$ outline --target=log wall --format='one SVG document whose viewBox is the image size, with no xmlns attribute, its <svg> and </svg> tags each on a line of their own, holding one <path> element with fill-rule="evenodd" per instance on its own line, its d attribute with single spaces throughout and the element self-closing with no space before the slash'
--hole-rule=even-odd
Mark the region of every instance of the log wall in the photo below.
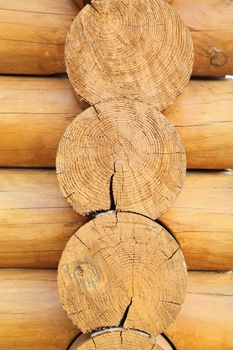
<svg viewBox="0 0 233 350">
<path fill-rule="evenodd" d="M 10 350 L 39 350 L 43 349 L 50 350 L 65 350 L 79 331 L 74 327 L 61 307 L 57 292 L 56 275 L 56 270 L 10 269 L 0 269 L 0 348 Z M 215 350 L 224 350 L 233 348 L 232 333 L 231 329 L 233 318 L 232 274 L 228 273 L 190 272 L 187 297 L 181 312 L 172 325 L 164 332 L 171 339 L 177 350 L 193 349 L 198 350 L 208 349 Z"/>
<path fill-rule="evenodd" d="M 3 76 L 0 79 L 0 95 L 1 99 L 0 110 L 0 128 L 2 132 L 0 146 L 0 166 L 54 167 L 57 148 L 60 139 L 64 131 L 73 119 L 85 106 L 76 99 L 69 82 L 66 78 L 17 77 Z M 189 168 L 203 168 L 216 169 L 233 168 L 233 84 L 233 80 L 226 79 L 218 80 L 192 80 L 174 105 L 165 111 L 165 114 L 176 127 L 184 144 Z"/>
<path fill-rule="evenodd" d="M 45 170 L 0 169 L 0 176 L 1 189 L 0 194 L 0 267 L 56 267 L 62 251 L 68 239 L 86 219 L 74 212 L 69 206 L 59 190 L 54 170 Z M 229 173 L 207 172 L 190 172 L 187 177 L 184 188 L 172 209 L 159 220 L 172 232 L 180 243 L 189 269 L 226 270 L 233 269 L 233 221 L 232 217 L 233 195 L 233 178 Z"/>
<path fill-rule="evenodd" d="M 0 41 L 0 73 L 9 74 L 37 74 L 45 75 L 65 72 L 64 57 L 64 47 L 65 41 L 70 25 L 82 6 L 83 0 L 77 0 L 76 3 L 71 0 L 33 0 L 29 1 L 23 0 L 19 2 L 15 0 L 9 0 L 6 2 L 1 2 L 0 7 L 1 36 Z M 195 62 L 193 71 L 193 75 L 198 76 L 221 76 L 233 74 L 233 44 L 232 40 L 233 32 L 233 22 L 231 14 L 233 7 L 233 3 L 228 0 L 193 0 L 189 1 L 183 0 L 167 0 L 177 11 L 190 30 L 194 44 L 195 54 Z"/>
</svg>

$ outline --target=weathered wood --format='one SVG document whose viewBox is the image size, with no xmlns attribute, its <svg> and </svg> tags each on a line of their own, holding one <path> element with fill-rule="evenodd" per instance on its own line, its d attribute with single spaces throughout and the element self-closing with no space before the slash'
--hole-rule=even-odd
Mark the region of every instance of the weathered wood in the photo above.
<svg viewBox="0 0 233 350">
<path fill-rule="evenodd" d="M 184 301 L 187 281 L 186 267 L 181 249 L 173 237 L 160 225 L 141 215 L 130 213 L 116 213 L 112 212 L 99 215 L 80 228 L 69 240 L 62 254 L 58 269 L 58 290 L 63 306 L 72 322 L 84 333 L 90 333 L 97 329 L 123 326 L 130 329 L 138 329 L 155 336 L 163 332 L 175 319 Z"/>
<path fill-rule="evenodd" d="M 72 0 L 34 0 L 30 1 L 24 0 L 19 1 L 15 0 L 0 1 L 0 30 L 1 34 L 0 41 L 0 73 L 9 74 L 47 74 L 62 73 L 65 71 L 64 58 L 64 46 L 67 34 L 71 24 L 79 10 Z"/>
<path fill-rule="evenodd" d="M 56 270 L 8 269 L 0 269 L 0 348 L 10 350 L 62 350 L 67 349 L 72 340 L 79 332 L 68 319 L 59 302 L 57 291 Z M 185 303 L 179 316 L 167 330 L 166 335 L 171 339 L 177 350 L 193 349 L 198 350 L 208 349 L 215 350 L 224 350 L 233 348 L 232 327 L 233 311 L 232 273 L 189 272 L 188 292 Z"/>
<path fill-rule="evenodd" d="M 144 0 L 107 0 L 93 0 L 90 5 L 85 6 L 75 19 L 68 34 L 65 49 L 65 58 L 67 71 L 71 82 L 77 94 L 91 105 L 114 98 L 124 98 L 152 104 L 159 111 L 163 110 L 172 104 L 181 93 L 188 82 L 192 72 L 193 62 L 193 45 L 189 31 L 175 11 L 162 0 L 147 0 L 146 5 Z"/>
<path fill-rule="evenodd" d="M 0 176 L 1 189 L 0 194 L 0 267 L 56 267 L 62 251 L 68 239 L 86 219 L 74 212 L 68 205 L 59 189 L 54 171 L 44 170 L 0 169 Z M 207 172 L 199 173 L 187 173 L 184 188 L 173 208 L 161 220 L 168 225 L 180 243 L 189 269 L 230 270 L 233 266 L 233 220 L 232 215 L 233 197 L 233 177 L 228 173 Z"/>
<path fill-rule="evenodd" d="M 158 111 L 143 103 L 142 102 L 125 100 L 113 100 L 97 104 L 78 115 L 66 130 L 60 141 L 57 154 L 56 170 L 59 184 L 63 195 L 78 213 L 83 214 L 109 210 L 129 211 L 139 213 L 155 219 L 170 208 L 181 190 L 185 176 L 186 164 L 184 149 L 173 125 Z"/>
<path fill-rule="evenodd" d="M 102 350 L 106 349 L 117 350 L 153 350 L 172 350 L 172 348 L 168 342 L 164 337 L 160 335 L 156 337 L 152 337 L 142 332 L 138 331 L 120 328 L 113 328 L 111 329 L 105 330 L 98 332 L 92 333 L 91 337 L 90 335 L 83 334 L 77 337 L 77 338 L 68 350 Z"/>
<path fill-rule="evenodd" d="M 0 166 L 22 166 L 45 167 L 54 167 L 57 148 L 60 139 L 66 128 L 81 110 L 84 106 L 77 102 L 67 78 L 41 78 L 0 76 L 0 94 L 1 98 L 0 111 L 0 129 L 2 129 L 0 147 Z M 219 80 L 191 80 L 183 93 L 172 107 L 166 110 L 165 114 L 176 127 L 182 139 L 187 154 L 187 167 L 192 168 L 213 168 L 218 169 L 233 168 L 233 84 L 233 80 L 229 79 Z M 20 134 L 20 147 L 18 141 Z"/>
</svg>

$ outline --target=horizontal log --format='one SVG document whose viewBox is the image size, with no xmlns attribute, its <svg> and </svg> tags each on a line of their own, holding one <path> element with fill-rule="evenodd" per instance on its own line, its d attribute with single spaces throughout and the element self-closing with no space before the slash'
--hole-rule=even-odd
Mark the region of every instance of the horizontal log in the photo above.
<svg viewBox="0 0 233 350">
<path fill-rule="evenodd" d="M 65 71 L 64 56 L 64 46 L 67 34 L 71 24 L 78 12 L 78 8 L 72 0 L 34 0 L 30 1 L 24 0 L 19 1 L 15 0 L 10 0 L 6 1 L 1 1 L 0 6 L 0 73 L 9 74 L 47 74 L 62 73 Z"/>
<path fill-rule="evenodd" d="M 9 0 L 6 2 L 1 2 L 0 7 L 1 36 L 0 43 L 0 73 L 9 74 L 46 74 L 61 73 L 65 71 L 64 60 L 64 44 L 71 23 L 78 12 L 78 7 L 82 8 L 83 0 L 76 0 L 77 8 L 74 1 L 70 0 L 53 0 L 49 1 L 43 0 L 24 1 Z M 194 44 L 195 54 L 195 62 L 193 71 L 193 75 L 198 76 L 221 76 L 233 74 L 233 44 L 232 40 L 233 32 L 233 22 L 231 14 L 233 7 L 232 1 L 228 0 L 198 0 L 194 1 L 178 0 L 167 0 L 177 11 L 190 30 Z"/>
<path fill-rule="evenodd" d="M 0 147 L 0 166 L 54 167 L 56 154 L 59 141 L 64 131 L 73 119 L 85 106 L 75 98 L 69 81 L 65 78 L 18 77 L 2 76 L 0 80 L 0 95 L 1 99 L 0 110 L 0 128 L 2 132 Z M 174 105 L 165 111 L 165 114 L 176 127 L 181 136 L 187 155 L 187 164 L 189 168 L 203 168 L 218 169 L 233 168 L 233 80 L 229 79 L 219 80 L 192 80 Z"/>
<path fill-rule="evenodd" d="M 86 219 L 73 211 L 69 206 L 59 190 L 54 170 L 20 169 L 0 169 L 0 176 L 1 189 L 0 194 L 0 267 L 56 267 L 62 251 L 68 239 Z M 187 264 L 189 269 L 228 270 L 233 269 L 233 219 L 232 215 L 233 197 L 233 178 L 229 173 L 219 172 L 192 172 L 187 175 L 184 187 L 173 208 L 159 220 L 177 237 L 185 256 Z"/>
<path fill-rule="evenodd" d="M 170 5 L 174 7 L 184 22 L 190 29 L 193 41 L 195 57 L 193 72 L 193 76 L 218 76 L 233 75 L 233 18 L 232 14 L 233 10 L 233 2 L 229 0 L 166 0 Z"/>
<path fill-rule="evenodd" d="M 0 348 L 10 350 L 39 350 L 43 349 L 50 350 L 65 350 L 79 332 L 68 319 L 60 304 L 57 293 L 56 270 L 10 269 L 0 269 Z M 194 272 L 189 272 L 188 292 L 182 311 L 174 322 L 165 332 L 167 336 L 172 342 L 177 350 L 185 350 L 190 349 L 201 350 L 205 349 L 218 350 L 232 349 L 233 345 L 232 331 L 233 311 L 232 274 L 228 273 Z"/>
</svg>

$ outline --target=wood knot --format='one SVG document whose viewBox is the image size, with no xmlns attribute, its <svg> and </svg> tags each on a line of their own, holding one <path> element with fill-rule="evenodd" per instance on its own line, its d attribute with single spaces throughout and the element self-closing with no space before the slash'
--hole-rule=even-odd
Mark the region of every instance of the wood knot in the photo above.
<svg viewBox="0 0 233 350">
<path fill-rule="evenodd" d="M 224 66 L 227 62 L 229 58 L 225 53 L 215 48 L 212 48 L 210 51 L 210 61 L 211 65 L 217 68 Z"/>
</svg>

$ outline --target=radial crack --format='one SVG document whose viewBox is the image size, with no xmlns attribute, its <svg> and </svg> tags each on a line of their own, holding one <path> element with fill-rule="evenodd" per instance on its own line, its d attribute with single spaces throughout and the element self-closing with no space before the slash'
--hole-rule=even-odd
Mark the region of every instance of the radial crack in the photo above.
<svg viewBox="0 0 233 350">
<path fill-rule="evenodd" d="M 116 204 L 114 196 L 113 185 L 114 176 L 116 172 L 116 164 L 114 161 L 113 172 L 113 173 L 110 178 L 109 186 L 110 202 L 110 210 L 115 211 L 116 209 Z"/>
<path fill-rule="evenodd" d="M 130 308 L 132 304 L 133 298 L 131 297 L 130 301 L 125 310 L 121 320 L 120 319 L 119 327 L 123 327 L 127 318 Z"/>
</svg>

